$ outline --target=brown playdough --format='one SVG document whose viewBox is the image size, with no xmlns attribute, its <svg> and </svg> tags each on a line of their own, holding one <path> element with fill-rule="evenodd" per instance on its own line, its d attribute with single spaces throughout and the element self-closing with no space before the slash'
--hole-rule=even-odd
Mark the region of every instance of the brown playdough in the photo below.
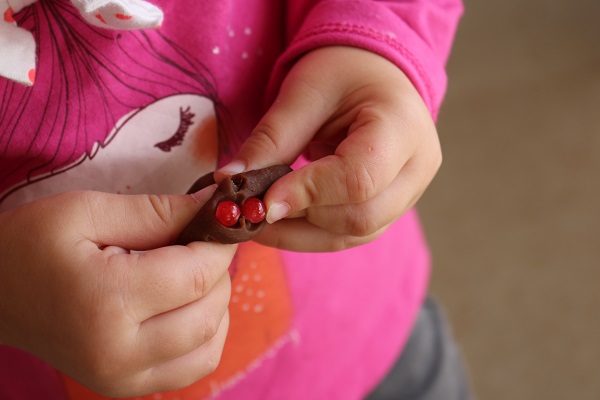
<svg viewBox="0 0 600 400">
<path fill-rule="evenodd" d="M 252 223 L 242 216 L 234 226 L 227 227 L 219 223 L 216 218 L 216 209 L 219 203 L 226 200 L 230 200 L 236 203 L 241 207 L 246 199 L 254 197 L 261 200 L 268 189 L 275 181 L 292 171 L 290 167 L 283 165 L 277 165 L 267 168 L 244 172 L 224 179 L 219 185 L 214 194 L 200 210 L 177 239 L 176 244 L 185 245 L 194 241 L 209 241 L 214 240 L 221 243 L 230 244 L 248 241 L 257 235 L 266 222 Z M 187 193 L 193 193 L 214 183 L 213 173 L 209 173 L 197 180 Z"/>
</svg>

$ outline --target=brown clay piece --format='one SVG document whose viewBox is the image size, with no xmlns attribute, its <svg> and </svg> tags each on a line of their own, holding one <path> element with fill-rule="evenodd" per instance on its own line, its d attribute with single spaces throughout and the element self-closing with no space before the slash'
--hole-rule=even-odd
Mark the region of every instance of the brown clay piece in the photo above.
<svg viewBox="0 0 600 400">
<path fill-rule="evenodd" d="M 226 244 L 238 243 L 250 240 L 258 234 L 266 222 L 252 223 L 242 215 L 234 225 L 229 227 L 225 226 L 219 222 L 216 216 L 216 209 L 220 203 L 227 200 L 232 201 L 241 208 L 246 200 L 250 198 L 257 198 L 261 201 L 265 193 L 274 182 L 291 171 L 291 168 L 285 165 L 277 165 L 271 167 L 240 173 L 224 179 L 220 183 L 213 196 L 209 199 L 183 231 L 177 240 L 175 244 L 185 245 L 194 241 L 209 241 L 213 240 Z M 200 178 L 193 184 L 188 193 L 194 193 L 203 188 L 215 183 L 213 172 Z"/>
</svg>

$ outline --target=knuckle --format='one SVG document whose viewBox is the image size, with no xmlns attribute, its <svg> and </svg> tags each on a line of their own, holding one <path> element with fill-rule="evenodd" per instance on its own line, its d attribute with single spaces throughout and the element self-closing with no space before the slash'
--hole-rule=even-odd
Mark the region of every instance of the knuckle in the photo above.
<svg viewBox="0 0 600 400">
<path fill-rule="evenodd" d="M 370 172 L 367 166 L 361 163 L 357 164 L 352 164 L 348 165 L 345 171 L 345 179 L 348 201 L 351 203 L 360 203 L 371 199 L 376 193 L 376 181 Z"/>
<path fill-rule="evenodd" d="M 213 277 L 210 271 L 210 268 L 203 267 L 197 268 L 194 274 L 194 280 L 193 278 L 194 286 L 194 294 L 196 298 L 200 298 L 204 297 L 212 286 L 213 282 Z"/>
<path fill-rule="evenodd" d="M 219 328 L 220 322 L 217 317 L 213 316 L 207 316 L 203 318 L 201 332 L 203 333 L 201 337 L 201 344 L 205 343 L 209 341 L 214 337 L 215 337 L 217 333 Z"/>
<path fill-rule="evenodd" d="M 166 382 L 162 381 L 158 388 L 155 379 L 149 384 L 155 387 L 152 391 L 170 391 L 189 386 L 212 373 L 216 370 L 220 363 L 223 347 L 208 346 L 202 355 L 198 359 L 197 363 L 186 370 L 175 379 Z"/>
<path fill-rule="evenodd" d="M 209 350 L 207 351 L 205 361 L 203 375 L 208 375 L 216 370 L 220 363 L 223 350 L 223 346 L 214 346 Z"/>
<path fill-rule="evenodd" d="M 79 200 L 80 210 L 88 224 L 87 228 L 95 235 L 97 235 L 97 216 L 102 209 L 98 196 L 92 191 L 88 191 L 80 190 L 81 191 L 68 192 L 64 194 L 64 200 L 68 202 L 70 195 Z M 63 214 L 66 218 L 70 218 L 70 214 Z M 78 212 L 71 215 L 79 216 Z"/>
<path fill-rule="evenodd" d="M 384 229 L 379 230 L 374 232 L 369 235 L 362 236 L 358 236 L 342 235 L 335 239 L 330 242 L 327 251 L 336 252 L 342 251 L 362 245 L 370 242 L 375 239 L 383 233 Z"/>
<path fill-rule="evenodd" d="M 303 183 L 303 187 L 304 199 L 303 203 L 306 207 L 310 205 L 315 206 L 321 205 L 322 191 L 318 182 L 317 177 L 314 177 L 312 173 L 309 173 Z"/>
<path fill-rule="evenodd" d="M 347 232 L 350 236 L 359 237 L 365 237 L 371 235 L 377 231 L 379 227 L 372 216 L 369 213 L 360 211 L 358 212 L 351 213 L 347 221 Z"/>
<path fill-rule="evenodd" d="M 179 330 L 166 340 L 160 344 L 161 348 L 160 350 L 161 354 L 172 356 L 186 354 L 210 341 L 217 334 L 219 327 L 219 321 L 214 316 L 201 316 L 194 330 L 192 329 Z"/>
<path fill-rule="evenodd" d="M 173 216 L 175 213 L 173 205 L 170 200 L 169 196 L 163 195 L 148 195 L 147 199 L 152 209 L 157 217 L 159 218 L 154 221 L 160 225 L 159 228 L 168 228 L 173 220 Z"/>
<path fill-rule="evenodd" d="M 348 198 L 351 203 L 360 203 L 369 200 L 375 194 L 375 181 L 369 172 L 368 169 L 360 165 L 352 167 L 351 172 L 346 175 L 346 186 L 348 189 Z"/>
<path fill-rule="evenodd" d="M 337 252 L 345 250 L 348 248 L 348 242 L 346 237 L 341 236 L 331 241 L 328 243 L 328 247 L 326 250 L 329 252 Z"/>
<path fill-rule="evenodd" d="M 339 252 L 350 248 L 355 247 L 362 243 L 361 238 L 353 236 L 340 235 L 335 238 L 329 241 L 326 251 L 331 252 Z"/>
<path fill-rule="evenodd" d="M 219 365 L 221 356 L 221 355 L 220 351 L 218 354 L 212 354 L 206 358 L 206 375 L 215 372 L 215 371 Z"/>
<path fill-rule="evenodd" d="M 272 123 L 265 121 L 261 121 L 257 127 L 253 131 L 248 143 L 262 154 L 277 154 L 281 149 L 281 145 L 279 142 L 278 129 L 274 127 Z"/>
</svg>

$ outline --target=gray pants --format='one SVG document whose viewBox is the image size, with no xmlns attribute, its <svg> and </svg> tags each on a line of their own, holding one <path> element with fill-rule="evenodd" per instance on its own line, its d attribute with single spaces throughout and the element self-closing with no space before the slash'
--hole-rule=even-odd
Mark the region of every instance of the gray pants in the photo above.
<svg viewBox="0 0 600 400">
<path fill-rule="evenodd" d="M 443 313 L 432 299 L 427 299 L 422 308 L 407 344 L 401 356 L 389 373 L 377 387 L 367 396 L 366 400 L 473 400 L 473 396 L 470 391 L 466 370 L 458 347 L 452 336 L 449 325 Z"/>
</svg>

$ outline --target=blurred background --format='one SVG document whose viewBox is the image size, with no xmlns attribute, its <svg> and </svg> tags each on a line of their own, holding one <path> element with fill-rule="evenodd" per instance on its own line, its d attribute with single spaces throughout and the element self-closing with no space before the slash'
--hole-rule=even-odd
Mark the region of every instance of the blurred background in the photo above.
<svg viewBox="0 0 600 400">
<path fill-rule="evenodd" d="M 420 203 L 420 213 L 430 242 L 434 264 L 432 292 L 442 301 L 453 322 L 454 330 L 470 366 L 473 384 L 479 400 L 599 400 L 600 395 L 600 1 L 587 0 L 465 0 L 466 9 L 448 67 L 449 90 L 437 124 L 445 156 L 442 168 Z"/>
</svg>

